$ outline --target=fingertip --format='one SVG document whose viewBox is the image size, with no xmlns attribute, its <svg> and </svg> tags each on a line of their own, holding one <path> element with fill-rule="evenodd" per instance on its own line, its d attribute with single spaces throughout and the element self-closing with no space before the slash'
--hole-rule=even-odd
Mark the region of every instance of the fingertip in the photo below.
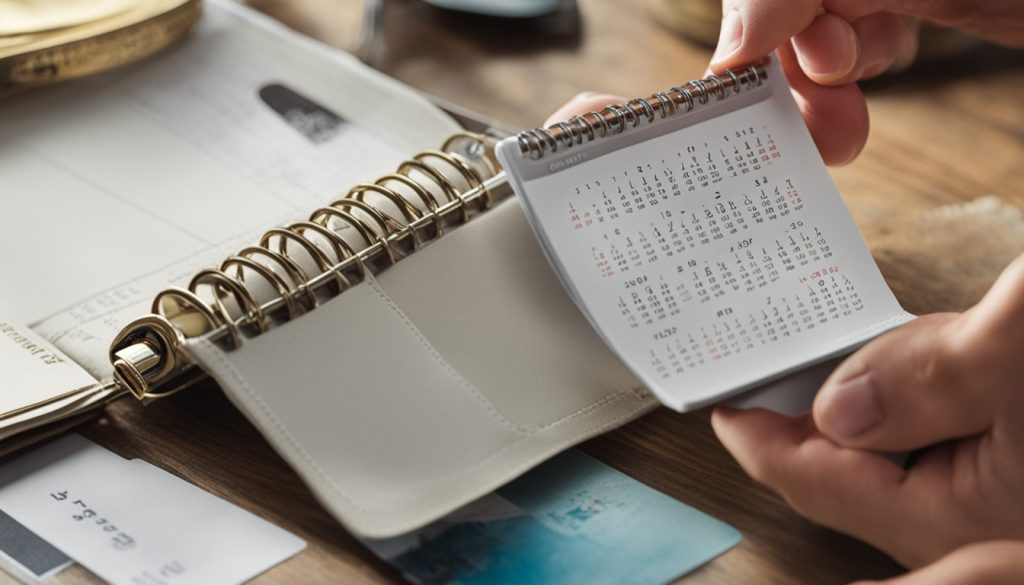
<svg viewBox="0 0 1024 585">
<path fill-rule="evenodd" d="M 723 16 L 719 40 L 711 60 L 710 68 L 720 73 L 729 66 L 733 64 L 735 54 L 742 48 L 744 27 L 741 14 L 735 7 L 726 12 Z"/>
<path fill-rule="evenodd" d="M 746 65 L 762 58 L 786 42 L 794 35 L 805 29 L 822 10 L 822 0 L 788 0 L 784 2 L 764 2 L 756 0 L 732 0 L 723 15 L 722 31 L 718 47 L 711 61 L 711 70 L 720 75 L 724 70 Z"/>
<path fill-rule="evenodd" d="M 781 49 L 782 63 L 796 101 L 810 133 L 823 160 L 828 166 L 840 166 L 853 161 L 860 153 L 866 144 L 869 128 L 869 119 L 866 101 L 859 87 L 853 83 L 837 86 L 820 85 L 809 78 L 799 64 L 792 48 L 788 46 Z"/>
<path fill-rule="evenodd" d="M 792 42 L 796 55 L 801 67 L 810 80 L 823 85 L 845 84 L 854 80 L 850 78 L 857 64 L 860 51 L 860 42 L 854 28 L 845 20 L 832 14 L 824 14 L 816 18 L 809 26 L 794 37 Z"/>
<path fill-rule="evenodd" d="M 757 481 L 767 483 L 787 457 L 786 453 L 796 448 L 809 433 L 807 416 L 789 417 L 766 409 L 758 408 L 742 410 L 719 406 L 712 412 L 712 424 L 716 435 L 745 471 Z"/>
<path fill-rule="evenodd" d="M 964 326 L 955 337 L 955 341 L 965 353 L 973 347 L 978 349 L 985 348 L 992 355 L 1001 354 L 1005 351 L 1019 351 L 1020 344 L 1024 343 L 1024 254 L 1021 254 L 1007 266 L 981 301 L 965 314 L 966 318 Z M 992 348 L 993 342 L 999 346 Z"/>
</svg>

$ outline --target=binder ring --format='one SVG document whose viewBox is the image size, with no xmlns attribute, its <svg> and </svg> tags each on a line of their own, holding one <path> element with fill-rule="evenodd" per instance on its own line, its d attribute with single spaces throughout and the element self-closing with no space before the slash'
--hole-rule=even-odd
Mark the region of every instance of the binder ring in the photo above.
<svg viewBox="0 0 1024 585">
<path fill-rule="evenodd" d="M 217 307 L 213 307 L 197 295 L 193 284 L 196 278 L 194 277 L 187 290 L 176 287 L 170 287 L 159 292 L 154 298 L 151 311 L 155 314 L 168 320 L 178 315 L 168 315 L 165 300 L 169 298 L 177 299 L 177 305 L 180 309 L 182 304 L 191 306 L 200 312 L 212 327 L 226 326 L 232 347 L 239 347 L 241 343 L 241 337 L 237 327 L 230 318 L 222 304 Z M 217 292 L 215 290 L 214 294 L 216 299 Z"/>
<path fill-rule="evenodd" d="M 611 113 L 613 117 L 609 121 L 610 125 L 617 126 L 616 133 L 622 133 L 626 131 L 626 118 L 627 114 L 625 108 L 619 105 L 608 105 L 605 109 Z"/>
<path fill-rule="evenodd" d="M 707 82 L 717 86 L 711 90 L 718 92 L 718 99 L 720 100 L 724 99 L 727 95 L 726 91 L 726 87 L 724 83 L 721 78 L 716 75 L 709 75 L 706 79 Z"/>
<path fill-rule="evenodd" d="M 697 99 L 701 105 L 707 105 L 709 102 L 709 96 L 707 90 L 707 86 L 705 80 L 693 80 L 688 83 L 696 88 Z"/>
<path fill-rule="evenodd" d="M 754 65 L 747 66 L 747 71 L 750 76 L 753 77 L 753 85 L 761 86 L 762 82 L 760 72 L 758 67 Z"/>
<path fill-rule="evenodd" d="M 287 256 L 262 246 L 249 246 L 239 251 L 236 255 L 251 258 L 255 256 L 264 257 L 280 268 L 289 278 L 291 285 L 287 288 L 290 290 L 294 289 L 293 296 L 301 294 L 306 298 L 306 309 L 315 308 L 318 304 L 317 300 L 311 289 L 306 284 L 310 279 L 300 265 Z"/>
<path fill-rule="evenodd" d="M 208 327 L 207 331 L 215 328 L 220 324 L 220 320 L 214 313 L 208 304 L 191 291 L 179 287 L 173 286 L 162 290 L 154 297 L 150 310 L 152 314 L 165 318 L 169 321 L 176 316 L 167 314 L 166 307 L 163 302 L 165 298 L 175 298 L 177 306 L 187 305 L 199 312 L 200 316 L 204 318 Z"/>
<path fill-rule="evenodd" d="M 459 174 L 465 179 L 470 188 L 479 187 L 484 187 L 483 194 L 483 198 L 486 208 L 491 205 L 493 197 L 489 190 L 484 184 L 483 180 L 475 169 L 465 162 L 462 156 L 456 153 L 448 153 L 433 149 L 423 151 L 412 157 L 416 160 L 425 163 L 425 159 L 432 158 L 438 159 L 454 167 Z"/>
<path fill-rule="evenodd" d="M 438 213 L 439 204 L 435 197 L 419 183 L 404 175 L 393 173 L 384 176 L 377 180 L 376 184 L 383 185 L 390 181 L 396 181 L 404 185 L 413 191 L 419 198 L 427 209 L 429 214 L 433 217 L 435 229 L 435 238 L 444 234 L 444 223 L 442 218 Z"/>
<path fill-rule="evenodd" d="M 380 244 L 385 251 L 389 264 L 394 264 L 398 259 L 394 248 L 386 237 L 393 231 L 401 231 L 406 227 L 389 216 L 385 215 L 379 210 L 359 200 L 346 198 L 342 198 L 331 203 L 329 207 L 347 215 L 343 208 L 354 208 L 366 213 L 377 226 L 379 231 L 370 228 L 373 240 L 367 242 L 369 246 L 375 242 Z"/>
<path fill-rule="evenodd" d="M 601 136 L 602 138 L 607 136 L 609 132 L 609 125 L 603 114 L 595 111 L 591 111 L 588 115 L 593 115 L 598 122 L 601 127 L 602 131 Z"/>
<path fill-rule="evenodd" d="M 190 282 L 188 288 L 196 293 L 200 285 L 209 285 L 212 289 L 214 302 L 213 307 L 214 312 L 225 322 L 235 323 L 229 312 L 224 305 L 220 295 L 222 288 L 232 295 L 243 314 L 244 325 L 252 325 L 261 333 L 266 331 L 268 327 L 268 320 L 260 305 L 246 286 L 220 269 L 214 268 L 207 268 L 198 272 Z"/>
<path fill-rule="evenodd" d="M 730 70 L 725 70 L 724 75 L 730 79 L 732 88 L 734 93 L 741 93 L 741 83 L 739 77 L 735 73 Z"/>
<path fill-rule="evenodd" d="M 633 106 L 634 104 L 638 104 L 641 108 L 646 116 L 649 124 L 655 120 L 655 110 L 651 103 L 646 98 L 637 98 L 627 102 L 626 108 L 634 113 L 634 121 L 633 126 L 635 127 L 639 125 L 640 121 Z"/>
<path fill-rule="evenodd" d="M 566 148 L 571 148 L 576 142 L 576 137 L 574 129 L 570 125 L 565 122 L 558 122 L 556 125 L 561 131 L 560 137 L 564 142 Z"/>
<path fill-rule="evenodd" d="M 692 95 L 689 89 L 683 87 L 678 86 L 671 88 L 670 92 L 671 91 L 679 94 L 686 103 L 687 107 L 687 113 L 693 110 L 695 106 L 695 103 Z"/>
<path fill-rule="evenodd" d="M 545 143 L 550 145 L 552 152 L 556 152 L 558 148 L 558 143 L 551 131 L 546 128 L 538 128 L 537 131 L 541 140 L 542 144 Z"/>
<path fill-rule="evenodd" d="M 254 325 L 259 332 L 266 331 L 266 320 L 261 308 L 246 287 L 218 269 L 209 268 L 200 271 L 193 277 L 188 286 L 189 290 L 196 293 L 201 285 L 210 286 L 212 290 L 213 302 L 212 306 L 208 304 L 216 316 L 220 326 L 224 326 L 228 331 L 231 342 L 231 347 L 236 348 L 241 346 L 242 335 L 239 327 L 221 300 L 222 289 L 232 295 L 243 314 L 242 317 L 243 325 Z"/>
<path fill-rule="evenodd" d="M 580 134 L 580 143 L 584 142 L 583 132 L 586 132 L 587 136 L 586 140 L 594 140 L 596 135 L 596 129 L 592 123 L 587 119 L 585 115 L 579 115 L 571 118 L 571 123 L 575 124 L 579 130 Z"/>
<path fill-rule="evenodd" d="M 422 213 L 406 199 L 394 191 L 388 188 L 375 183 L 361 183 L 351 188 L 346 196 L 365 203 L 366 194 L 370 192 L 379 194 L 391 201 L 399 210 L 408 222 L 412 222 L 422 217 Z"/>
<path fill-rule="evenodd" d="M 489 176 L 494 176 L 499 171 L 495 166 L 494 161 L 489 153 L 489 148 L 492 147 L 495 141 L 484 135 L 468 132 L 457 132 L 446 139 L 442 144 L 439 150 L 444 153 L 448 153 L 457 158 L 465 160 L 465 158 L 459 150 L 452 147 L 461 141 L 470 143 L 466 151 L 471 153 L 476 149 L 482 154 L 479 158 L 486 168 Z"/>
<path fill-rule="evenodd" d="M 310 221 L 320 224 L 326 228 L 331 218 L 335 218 L 344 222 L 353 227 L 363 240 L 366 245 L 373 245 L 375 236 L 372 229 L 360 219 L 351 214 L 346 211 L 337 209 L 332 206 L 318 208 L 310 217 Z M 339 238 L 344 239 L 339 234 Z"/>
<path fill-rule="evenodd" d="M 539 158 L 543 155 L 543 150 L 538 140 L 532 131 L 524 131 L 517 134 L 517 139 L 520 145 L 520 151 L 524 153 L 529 153 L 532 158 Z"/>
<path fill-rule="evenodd" d="M 286 225 L 286 229 L 293 231 L 303 238 L 306 230 L 310 230 L 318 234 L 330 243 L 337 259 L 338 264 L 351 257 L 355 257 L 357 270 L 360 278 L 366 278 L 366 267 L 361 258 L 347 241 L 335 232 L 317 223 L 307 220 L 294 222 Z M 332 267 L 332 271 L 343 279 L 347 288 L 351 285 L 348 279 Z"/>
<path fill-rule="evenodd" d="M 675 110 L 675 106 L 665 93 L 666 92 L 658 92 L 653 95 L 658 99 L 660 116 L 663 120 L 670 114 L 669 109 L 670 107 L 673 114 Z"/>
<path fill-rule="evenodd" d="M 456 201 L 460 202 L 460 209 L 461 217 L 463 222 L 468 221 L 469 215 L 465 202 L 458 195 L 458 191 L 454 184 L 446 177 L 430 165 L 424 164 L 422 161 L 415 159 L 403 162 L 398 169 L 397 174 L 403 174 L 411 178 L 410 173 L 413 169 L 426 175 L 435 185 L 439 186 L 444 195 L 449 202 Z"/>
<path fill-rule="evenodd" d="M 284 256 L 288 257 L 287 242 L 292 241 L 300 245 L 315 262 L 322 273 L 334 272 L 338 283 L 338 293 L 350 286 L 348 279 L 341 273 L 332 270 L 332 265 L 328 257 L 320 248 L 300 235 L 289 229 L 275 227 L 264 233 L 260 240 L 259 245 L 268 249 L 274 236 L 278 236 L 278 252 Z M 310 295 L 315 307 L 317 302 L 315 294 L 310 291 Z M 308 284 L 302 284 L 309 290 Z"/>
<path fill-rule="evenodd" d="M 229 268 L 234 266 L 236 270 L 233 278 L 244 286 L 245 280 L 244 268 L 249 268 L 262 277 L 275 288 L 278 294 L 285 302 L 285 306 L 289 320 L 297 315 L 295 303 L 289 288 L 281 277 L 263 265 L 247 257 L 235 255 L 224 260 L 219 269 L 226 273 Z M 251 295 L 255 300 L 255 296 L 249 288 Z"/>
<path fill-rule="evenodd" d="M 379 194 L 391 201 L 398 207 L 406 221 L 409 224 L 422 217 L 422 213 L 402 196 L 392 190 L 377 184 L 359 184 L 352 188 L 345 197 L 365 203 L 365 194 L 371 192 Z M 412 238 L 412 246 L 413 250 L 419 249 L 420 244 L 420 240 L 416 231 L 408 230 Z M 405 224 L 395 221 L 399 226 L 399 230 L 406 229 Z"/>
</svg>

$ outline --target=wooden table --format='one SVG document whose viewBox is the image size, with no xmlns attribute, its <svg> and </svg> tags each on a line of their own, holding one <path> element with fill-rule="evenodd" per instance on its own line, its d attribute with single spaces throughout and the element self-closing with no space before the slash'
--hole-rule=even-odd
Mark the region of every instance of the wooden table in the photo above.
<svg viewBox="0 0 1024 585">
<path fill-rule="evenodd" d="M 688 44 L 649 18 L 640 2 L 580 0 L 583 30 L 579 35 L 545 37 L 520 31 L 506 22 L 484 23 L 444 14 L 414 0 L 394 0 L 386 17 L 379 68 L 404 82 L 517 127 L 534 127 L 571 95 L 589 89 L 630 96 L 643 95 L 701 76 L 710 52 Z M 905 221 L 912 221 L 924 211 L 992 193 L 1024 208 L 1024 58 L 1019 54 L 985 47 L 966 59 L 921 68 L 900 79 L 873 83 L 869 89 L 873 134 L 861 159 L 832 173 L 854 216 L 875 249 Z M 309 549 L 258 579 L 267 583 L 378 583 L 399 581 L 398 574 L 363 548 L 318 505 L 303 484 L 213 385 L 208 385 L 144 408 L 128 400 L 113 405 L 105 417 L 83 428 L 83 434 L 124 456 L 142 457 L 309 540 Z M 901 569 L 877 550 L 801 519 L 773 494 L 747 478 L 713 436 L 706 411 L 682 415 L 662 410 L 583 445 L 583 450 L 647 484 L 736 526 L 745 537 L 738 547 L 686 578 L 686 583 L 832 583 L 897 574 Z M 966 308 L 991 283 L 995 267 L 962 283 L 940 265 L 919 266 L 910 274 L 897 253 L 883 269 L 907 308 L 916 312 Z M 348 41 L 341 30 L 352 24 L 354 3 L 340 0 L 254 0 L 249 2 L 305 33 L 338 44 Z M 54 579 L 56 583 L 93 581 L 78 567 Z M 925 295 L 921 278 L 946 284 Z"/>
</svg>

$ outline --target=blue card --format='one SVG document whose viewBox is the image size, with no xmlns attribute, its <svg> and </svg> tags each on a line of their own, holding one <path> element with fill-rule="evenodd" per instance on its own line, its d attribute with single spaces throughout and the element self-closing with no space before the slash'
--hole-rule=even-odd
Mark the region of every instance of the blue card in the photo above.
<svg viewBox="0 0 1024 585">
<path fill-rule="evenodd" d="M 420 530 L 395 538 L 365 543 L 414 583 L 481 585 L 512 583 L 588 585 L 631 583 L 665 583 L 704 564 L 737 544 L 742 537 L 736 529 L 673 499 L 573 449 L 559 455 L 492 494 Z"/>
</svg>

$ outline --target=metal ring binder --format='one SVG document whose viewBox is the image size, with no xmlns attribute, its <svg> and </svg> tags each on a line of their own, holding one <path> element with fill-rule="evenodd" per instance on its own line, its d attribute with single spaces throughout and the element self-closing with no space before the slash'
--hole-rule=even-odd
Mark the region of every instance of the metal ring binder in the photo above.
<svg viewBox="0 0 1024 585">
<path fill-rule="evenodd" d="M 739 71 L 725 71 L 721 76 L 711 75 L 703 79 L 690 81 L 686 85 L 673 87 L 667 91 L 654 93 L 650 97 L 633 99 L 623 104 L 609 105 L 599 112 L 593 111 L 547 127 L 523 131 L 516 136 L 521 154 L 536 159 L 555 152 L 614 134 L 625 132 L 644 123 L 650 124 L 678 113 L 689 113 L 698 107 L 710 104 L 713 97 L 720 101 L 744 90 L 762 85 L 765 77 L 764 63 L 751 65 Z M 600 137 L 597 131 L 600 127 Z"/>
<path fill-rule="evenodd" d="M 506 185 L 493 160 L 493 139 L 463 132 L 448 138 L 440 150 L 427 150 L 402 163 L 396 171 L 373 182 L 355 185 L 342 197 L 313 212 L 309 219 L 266 230 L 256 246 L 248 246 L 223 261 L 219 267 L 200 270 L 184 289 L 173 287 L 156 294 L 151 314 L 130 324 L 115 339 L 109 351 L 116 382 L 142 400 L 169 395 L 161 385 L 192 368 L 180 348 L 188 338 L 208 336 L 233 348 L 268 330 L 272 323 L 290 320 L 319 306 L 317 292 L 324 291 L 331 296 L 340 294 L 375 269 L 379 270 L 400 260 L 425 243 L 442 235 L 446 227 L 467 221 L 498 198 L 494 187 Z M 262 303 L 252 284 L 245 282 L 249 274 L 266 283 L 275 296 Z M 294 255 L 301 250 L 321 272 L 311 277 Z M 348 228 L 364 242 L 363 248 L 353 245 L 341 234 Z M 450 177 L 460 177 L 470 189 L 464 192 Z M 442 204 L 434 194 L 438 190 L 445 200 Z M 400 217 L 394 217 L 390 209 L 397 209 Z"/>
</svg>

